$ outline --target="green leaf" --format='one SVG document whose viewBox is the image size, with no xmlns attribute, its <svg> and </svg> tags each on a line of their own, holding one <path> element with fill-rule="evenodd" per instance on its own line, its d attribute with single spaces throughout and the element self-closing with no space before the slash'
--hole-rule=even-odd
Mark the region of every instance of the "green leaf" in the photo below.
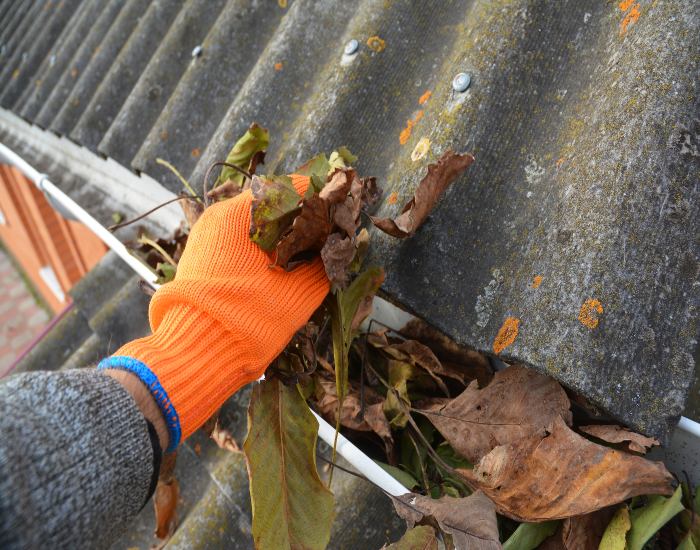
<svg viewBox="0 0 700 550">
<path fill-rule="evenodd" d="M 533 550 L 539 546 L 545 539 L 554 534 L 559 525 L 560 520 L 555 520 L 539 523 L 521 523 L 515 531 L 503 545 L 503 550 Z"/>
<path fill-rule="evenodd" d="M 334 497 L 321 481 L 316 468 L 315 455 L 318 424 L 297 388 L 285 386 L 277 379 L 268 379 L 254 387 L 248 411 L 248 433 L 244 446 L 248 467 L 253 516 L 252 527 L 255 546 L 258 550 L 298 549 L 324 549 L 328 543 L 334 515 Z"/>
<path fill-rule="evenodd" d="M 345 146 L 341 146 L 337 151 L 333 151 L 330 156 L 328 162 L 330 166 L 329 171 L 333 171 L 338 168 L 345 168 L 353 165 L 357 161 L 357 157 L 350 152 Z"/>
<path fill-rule="evenodd" d="M 680 485 L 671 497 L 666 498 L 658 495 L 648 497 L 648 503 L 640 508 L 634 509 L 630 512 L 631 524 L 631 528 L 628 538 L 628 550 L 641 550 L 645 543 L 655 534 L 671 519 L 677 514 L 685 509 L 681 503 L 682 491 Z"/>
<path fill-rule="evenodd" d="M 677 550 L 696 550 L 696 547 L 692 539 L 692 536 L 689 532 L 682 540 L 676 549 Z"/>
<path fill-rule="evenodd" d="M 383 548 L 383 550 L 437 550 L 438 544 L 434 528 L 427 526 L 417 526 L 407 530 L 403 537 L 398 541 Z"/>
<path fill-rule="evenodd" d="M 295 171 L 297 174 L 311 177 L 315 176 L 325 183 L 330 167 L 329 161 L 324 153 L 320 153 L 305 163 Z"/>
<path fill-rule="evenodd" d="M 254 155 L 258 152 L 266 150 L 269 144 L 269 134 L 268 130 L 261 127 L 256 124 L 252 124 L 246 132 L 235 144 L 229 153 L 226 159 L 227 163 L 238 166 L 244 170 L 248 170 L 250 162 Z M 224 166 L 217 181 L 216 186 L 230 180 L 234 180 L 240 185 L 244 183 L 245 176 L 239 172 L 231 168 Z"/>
<path fill-rule="evenodd" d="M 459 454 L 445 441 L 437 447 L 436 452 L 441 459 L 447 464 L 453 468 L 471 469 L 473 468 L 473 464 Z"/>
<path fill-rule="evenodd" d="M 412 489 L 418 485 L 418 481 L 409 473 L 397 467 L 375 460 L 378 465 L 408 489 Z"/>
<path fill-rule="evenodd" d="M 159 276 L 156 282 L 159 284 L 164 284 L 173 280 L 175 276 L 177 268 L 170 263 L 158 262 L 155 269 L 163 275 Z"/>
<path fill-rule="evenodd" d="M 618 509 L 608 525 L 604 533 L 599 544 L 599 550 L 626 550 L 626 537 L 631 525 L 628 507 L 624 505 Z"/>
<path fill-rule="evenodd" d="M 250 237 L 255 242 L 263 249 L 271 252 L 275 247 L 282 233 L 289 227 L 300 210 L 299 205 L 301 198 L 292 184 L 291 179 L 285 176 L 276 176 L 271 179 L 253 176 L 251 187 L 252 195 Z"/>
</svg>

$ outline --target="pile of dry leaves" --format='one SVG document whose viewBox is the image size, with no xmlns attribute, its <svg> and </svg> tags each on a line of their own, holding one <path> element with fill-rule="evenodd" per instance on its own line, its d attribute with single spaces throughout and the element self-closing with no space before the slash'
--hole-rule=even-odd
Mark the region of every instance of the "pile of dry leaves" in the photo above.
<svg viewBox="0 0 700 550">
<path fill-rule="evenodd" d="M 635 550 L 650 545 L 694 549 L 700 542 L 700 522 L 690 488 L 676 482 L 663 464 L 642 457 L 656 441 L 616 425 L 601 424 L 577 404 L 576 423 L 568 393 L 553 379 L 517 365 L 494 373 L 486 357 L 460 347 L 418 320 L 397 331 L 376 325 L 362 328 L 385 274 L 379 267 L 361 268 L 371 236 L 361 225 L 363 212 L 376 227 L 397 239 L 413 236 L 447 188 L 474 160 L 471 155 L 446 152 L 428 167 L 413 196 L 396 218 L 377 218 L 365 213 L 382 195 L 374 178 L 361 178 L 352 167 L 356 160 L 344 147 L 329 156 L 319 154 L 297 170 L 312 181 L 302 198 L 286 176 L 255 176 L 269 142 L 268 132 L 254 124 L 233 148 L 216 183 L 200 202 L 186 201 L 185 213 L 190 226 L 210 201 L 226 200 L 249 187 L 253 193 L 250 238 L 271 255 L 271 269 L 291 269 L 320 255 L 333 288 L 326 302 L 267 371 L 266 380 L 255 387 L 249 408 L 249 432 L 243 448 L 248 463 L 253 507 L 253 535 L 257 548 L 325 548 L 333 520 L 333 495 L 318 476 L 315 447 L 317 424 L 307 404 L 331 422 L 414 493 L 393 500 L 397 513 L 407 521 L 410 530 L 390 548 L 543 548 Z M 186 232 L 171 241 L 157 242 L 142 236 L 140 242 L 165 281 L 173 277 Z M 239 452 L 238 445 L 213 422 L 207 429 L 221 446 Z M 158 536 L 162 536 L 174 509 L 166 519 L 161 507 Z M 168 471 L 161 482 L 177 491 L 177 483 Z M 168 506 L 173 496 L 159 485 Z"/>
</svg>

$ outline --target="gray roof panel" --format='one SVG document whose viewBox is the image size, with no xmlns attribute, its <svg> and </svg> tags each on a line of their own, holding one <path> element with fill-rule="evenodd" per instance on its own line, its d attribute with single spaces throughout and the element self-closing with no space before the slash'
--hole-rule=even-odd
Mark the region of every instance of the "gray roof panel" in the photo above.
<svg viewBox="0 0 700 550">
<path fill-rule="evenodd" d="M 182 6 L 181 0 L 156 0 L 151 3 L 143 17 L 105 76 L 71 134 L 73 140 L 95 151 L 106 131 L 111 125 L 125 100 L 130 94 L 136 82 L 169 29 Z"/>
<path fill-rule="evenodd" d="M 54 120 L 56 116 L 63 107 L 81 75 L 86 69 L 98 47 L 124 7 L 124 0 L 108 0 L 99 16 L 84 37 L 82 42 L 70 61 L 66 66 L 64 72 L 36 116 L 31 120 L 42 128 L 48 128 Z"/>
<path fill-rule="evenodd" d="M 132 161 L 184 73 L 192 62 L 191 51 L 203 41 L 212 24 L 217 20 L 226 0 L 191 0 L 185 4 L 156 52 L 129 95 L 99 146 L 100 152 L 113 158 L 125 166 L 131 166 Z"/>
</svg>

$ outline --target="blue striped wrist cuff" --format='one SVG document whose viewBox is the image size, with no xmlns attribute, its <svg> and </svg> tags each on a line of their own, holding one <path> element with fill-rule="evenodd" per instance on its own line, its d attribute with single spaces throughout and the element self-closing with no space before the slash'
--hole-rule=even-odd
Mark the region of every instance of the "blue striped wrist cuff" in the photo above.
<svg viewBox="0 0 700 550">
<path fill-rule="evenodd" d="M 181 430 L 179 418 L 176 411 L 165 390 L 160 383 L 156 375 L 142 362 L 134 358 L 126 356 L 112 356 L 102 360 L 97 367 L 99 369 L 116 369 L 129 371 L 137 376 L 144 383 L 151 393 L 159 407 L 165 420 L 169 434 L 169 445 L 165 453 L 172 452 L 176 450 L 180 442 L 181 436 Z"/>
</svg>

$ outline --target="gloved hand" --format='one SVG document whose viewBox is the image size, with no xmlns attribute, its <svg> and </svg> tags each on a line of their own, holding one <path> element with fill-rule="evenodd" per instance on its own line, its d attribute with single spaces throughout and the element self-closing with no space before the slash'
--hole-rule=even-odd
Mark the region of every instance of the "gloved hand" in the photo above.
<svg viewBox="0 0 700 550">
<path fill-rule="evenodd" d="M 193 227 L 173 281 L 164 285 L 154 294 L 149 307 L 149 319 L 153 334 L 126 344 L 98 365 L 103 369 L 122 369 L 135 373 L 150 390 L 164 416 L 168 429 L 170 451 L 202 425 L 233 393 L 248 383 L 257 379 L 320 305 L 329 290 L 329 283 L 320 258 L 289 273 L 270 266 L 272 259 L 249 238 L 251 193 L 246 191 L 240 195 L 209 207 Z M 308 185 L 308 178 L 294 175 L 292 181 L 302 197 Z"/>
</svg>

